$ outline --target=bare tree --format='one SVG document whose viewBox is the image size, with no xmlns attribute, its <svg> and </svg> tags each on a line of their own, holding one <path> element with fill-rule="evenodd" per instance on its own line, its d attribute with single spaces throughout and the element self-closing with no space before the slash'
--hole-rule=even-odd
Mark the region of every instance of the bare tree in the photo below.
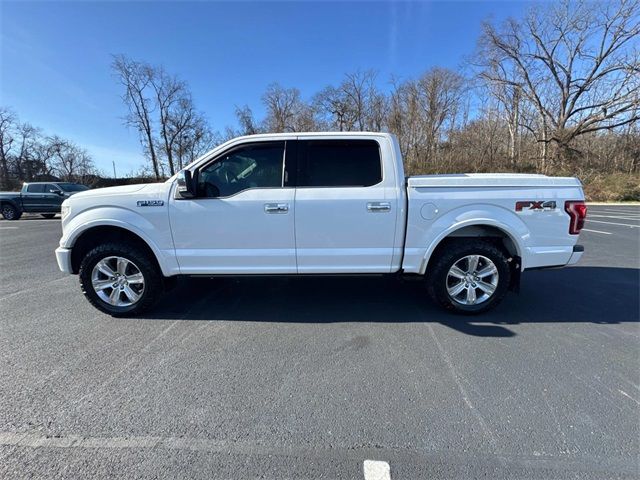
<svg viewBox="0 0 640 480">
<path fill-rule="evenodd" d="M 435 68 L 426 72 L 417 82 L 418 101 L 421 109 L 423 122 L 423 129 L 425 137 L 425 162 L 432 161 L 441 140 L 444 127 L 448 125 L 453 127 L 460 106 L 463 78 L 455 72 L 442 68 Z"/>
<path fill-rule="evenodd" d="M 81 181 L 88 175 L 94 173 L 94 168 L 92 160 L 87 151 L 70 141 L 55 135 L 46 139 L 47 150 L 51 159 L 53 170 L 58 177 L 66 181 Z"/>
<path fill-rule="evenodd" d="M 354 110 L 349 100 L 342 89 L 328 86 L 316 94 L 313 98 L 312 102 L 315 110 L 318 116 L 318 122 L 325 128 L 329 130 L 346 131 L 352 130 L 355 122 L 355 115 Z"/>
<path fill-rule="evenodd" d="M 16 149 L 12 164 L 14 172 L 18 178 L 27 181 L 31 181 L 37 177 L 50 174 L 50 166 L 48 161 L 50 157 L 43 145 L 42 133 L 39 129 L 27 123 L 21 123 L 16 130 Z"/>
<path fill-rule="evenodd" d="M 267 111 L 265 122 L 266 130 L 270 132 L 290 132 L 299 131 L 300 118 L 305 112 L 305 107 L 300 98 L 300 93 L 298 89 L 294 88 L 285 88 L 277 83 L 273 83 L 268 86 L 266 91 L 263 95 L 262 99 Z"/>
<path fill-rule="evenodd" d="M 121 55 L 114 57 L 113 68 L 121 84 L 125 86 L 125 93 L 123 99 L 129 110 L 127 123 L 136 127 L 140 133 L 141 142 L 145 151 L 149 156 L 156 179 L 164 175 L 166 171 L 171 176 L 186 163 L 190 162 L 193 154 L 204 143 L 209 143 L 209 128 L 201 115 L 196 109 L 187 84 L 174 75 L 170 75 L 160 66 L 153 66 L 142 62 L 131 60 Z M 188 138 L 193 134 L 198 138 Z"/>
<path fill-rule="evenodd" d="M 380 113 L 381 107 L 384 103 L 383 97 L 378 91 L 375 84 L 377 73 L 373 70 L 368 70 L 363 72 L 359 71 L 345 75 L 345 78 L 340 87 L 344 97 L 351 107 L 354 120 L 355 128 L 361 131 L 376 129 L 376 123 L 381 123 Z"/>
<path fill-rule="evenodd" d="M 377 75 L 373 70 L 346 74 L 343 80 L 338 87 L 328 86 L 313 97 L 313 105 L 322 126 L 340 131 L 363 130 L 382 130 L 386 123 L 386 110 L 388 106 L 387 99 L 383 93 L 378 90 L 375 83 Z"/>
<path fill-rule="evenodd" d="M 129 110 L 126 120 L 126 124 L 137 129 L 140 135 L 140 140 L 144 150 L 149 156 L 156 179 L 160 179 L 160 168 L 156 149 L 155 132 L 153 118 L 155 107 L 153 99 L 148 97 L 154 71 L 150 65 L 132 60 L 122 55 L 118 55 L 113 58 L 112 67 L 118 80 L 125 89 L 122 99 Z"/>
<path fill-rule="evenodd" d="M 154 93 L 158 114 L 158 121 L 160 137 L 160 145 L 168 167 L 170 176 L 176 171 L 173 157 L 174 145 L 178 138 L 185 134 L 196 115 L 192 100 L 185 83 L 174 76 L 168 75 L 162 67 L 150 68 L 150 84 Z"/>
<path fill-rule="evenodd" d="M 390 131 L 397 135 L 402 153 L 410 172 L 416 171 L 420 156 L 422 129 L 420 107 L 418 100 L 417 86 L 415 81 L 411 80 L 402 81 L 392 80 L 393 88 L 390 99 L 390 106 L 387 121 Z"/>
<path fill-rule="evenodd" d="M 533 10 L 524 21 L 509 20 L 500 30 L 486 23 L 481 41 L 481 59 L 485 69 L 482 74 L 486 80 L 516 89 L 538 112 L 538 140 L 545 144 L 543 163 L 546 159 L 546 144 L 550 143 L 556 146 L 556 159 L 565 160 L 572 154 L 571 144 L 578 136 L 604 130 L 612 130 L 639 120 L 638 107 L 640 100 L 640 56 L 638 48 L 640 29 L 640 10 L 638 0 L 622 0 L 618 2 L 588 3 L 584 1 L 574 2 L 566 0 L 559 4 L 545 4 L 546 10 Z M 516 78 L 506 72 L 517 72 Z"/>
<path fill-rule="evenodd" d="M 246 104 L 242 107 L 236 107 L 235 113 L 237 118 L 240 125 L 240 135 L 251 135 L 259 133 L 259 129 L 255 122 L 252 111 Z"/>
<path fill-rule="evenodd" d="M 10 153 L 12 149 L 15 138 L 14 136 L 17 123 L 17 118 L 14 112 L 8 108 L 2 106 L 0 109 L 0 172 L 1 176 L 0 181 L 2 188 L 9 188 L 9 181 L 10 175 L 9 171 Z"/>
<path fill-rule="evenodd" d="M 417 80 L 407 80 L 401 83 L 395 82 L 389 103 L 389 114 L 387 122 L 390 130 L 400 138 L 402 151 L 407 157 L 412 168 L 420 164 L 424 168 L 434 161 L 438 148 L 445 136 L 445 131 L 451 132 L 455 127 L 455 121 L 462 108 L 464 78 L 449 69 L 435 68 L 426 72 Z"/>
<path fill-rule="evenodd" d="M 490 98 L 495 98 L 499 112 L 507 126 L 509 134 L 509 159 L 513 168 L 517 167 L 520 154 L 521 130 L 524 128 L 531 128 L 532 123 L 530 122 L 523 127 L 522 125 L 523 116 L 522 111 L 524 107 L 523 102 L 521 87 L 519 83 L 519 72 L 513 68 L 509 72 L 505 69 L 514 66 L 497 63 L 489 66 L 490 75 L 486 75 L 486 71 L 481 73 L 481 79 L 485 80 L 481 86 L 479 91 L 479 95 L 486 95 Z M 507 78 L 511 81 L 494 81 L 490 80 L 497 77 Z"/>
<path fill-rule="evenodd" d="M 173 157 L 177 162 L 178 170 L 182 168 L 221 142 L 220 136 L 214 133 L 210 128 L 202 115 L 196 114 L 181 132 L 181 135 L 176 135 L 172 143 L 173 152 Z"/>
</svg>

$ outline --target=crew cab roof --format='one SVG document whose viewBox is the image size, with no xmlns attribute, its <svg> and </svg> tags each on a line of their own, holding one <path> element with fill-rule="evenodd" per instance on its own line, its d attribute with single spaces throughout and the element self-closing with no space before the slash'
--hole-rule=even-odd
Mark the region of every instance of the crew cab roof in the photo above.
<svg viewBox="0 0 640 480">
<path fill-rule="evenodd" d="M 391 137 L 393 134 L 380 132 L 360 131 L 334 131 L 332 132 L 299 132 L 277 133 L 272 133 L 248 135 L 234 138 L 233 141 L 236 142 L 242 140 L 268 140 L 283 139 L 299 137 L 334 137 L 338 136 L 343 137 L 359 137 L 368 136 Z"/>
</svg>

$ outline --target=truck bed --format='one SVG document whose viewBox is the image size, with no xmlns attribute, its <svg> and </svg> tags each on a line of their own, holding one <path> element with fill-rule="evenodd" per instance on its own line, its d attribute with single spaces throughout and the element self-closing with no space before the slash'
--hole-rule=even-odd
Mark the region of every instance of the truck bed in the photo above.
<svg viewBox="0 0 640 480">
<path fill-rule="evenodd" d="M 407 194 L 408 198 L 407 229 L 403 266 L 405 272 L 426 273 L 426 261 L 435 246 L 446 236 L 504 235 L 512 254 L 521 257 L 523 269 L 565 265 L 576 261 L 580 256 L 573 251 L 579 235 L 569 235 L 570 218 L 565 209 L 565 202 L 584 199 L 580 180 L 568 177 L 552 177 L 536 174 L 465 174 L 412 176 L 407 179 Z M 476 225 L 484 225 L 480 230 Z M 425 245 L 429 246 L 425 255 Z"/>
</svg>

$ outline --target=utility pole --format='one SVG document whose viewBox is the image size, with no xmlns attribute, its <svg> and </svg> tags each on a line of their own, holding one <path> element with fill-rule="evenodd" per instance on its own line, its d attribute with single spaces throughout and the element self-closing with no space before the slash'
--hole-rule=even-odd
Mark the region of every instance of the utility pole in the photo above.
<svg viewBox="0 0 640 480">
<path fill-rule="evenodd" d="M 113 169 L 114 178 L 117 178 L 116 171 L 115 161 L 112 161 Z"/>
</svg>

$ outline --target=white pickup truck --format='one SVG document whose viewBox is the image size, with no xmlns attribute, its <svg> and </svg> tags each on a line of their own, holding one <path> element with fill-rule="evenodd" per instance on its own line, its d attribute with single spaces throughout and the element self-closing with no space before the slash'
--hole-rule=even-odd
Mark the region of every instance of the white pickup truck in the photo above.
<svg viewBox="0 0 640 480">
<path fill-rule="evenodd" d="M 587 213 L 579 179 L 515 174 L 466 174 L 405 177 L 397 138 L 385 133 L 327 133 L 269 134 L 235 138 L 206 154 L 164 183 L 106 188 L 79 193 L 62 203 L 62 238 L 55 254 L 61 271 L 79 275 L 82 291 L 95 307 L 114 316 L 134 315 L 152 306 L 177 276 L 369 274 L 399 274 L 423 277 L 430 297 L 445 308 L 462 313 L 480 313 L 498 305 L 509 289 L 517 290 L 522 270 L 576 264 L 584 249 L 576 243 Z"/>
</svg>

